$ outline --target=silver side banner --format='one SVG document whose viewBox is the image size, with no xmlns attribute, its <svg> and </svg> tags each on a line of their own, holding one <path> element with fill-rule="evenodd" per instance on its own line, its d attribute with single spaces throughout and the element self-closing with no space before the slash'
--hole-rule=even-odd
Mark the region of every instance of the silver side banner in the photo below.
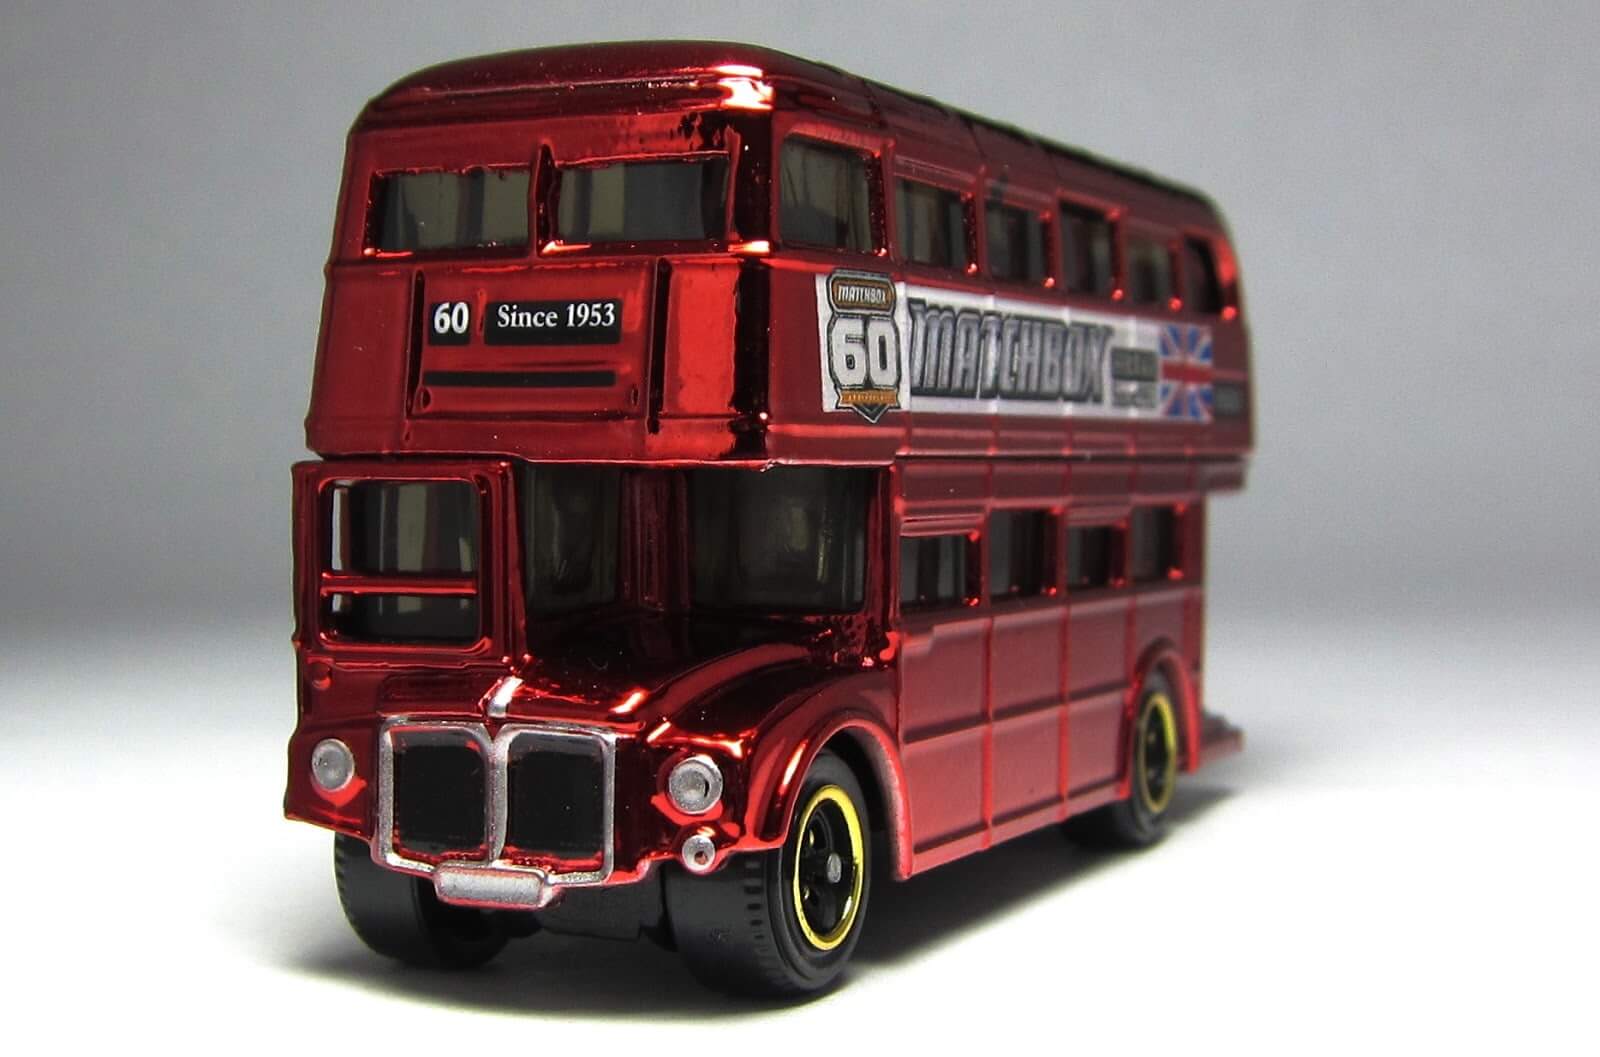
<svg viewBox="0 0 1600 1057">
<path fill-rule="evenodd" d="M 1213 355 L 1210 328 L 896 282 L 881 273 L 840 270 L 816 278 L 822 405 L 826 411 L 854 412 L 873 424 L 894 411 L 937 414 L 990 414 L 1144 420 L 1194 424 L 1212 421 Z"/>
</svg>

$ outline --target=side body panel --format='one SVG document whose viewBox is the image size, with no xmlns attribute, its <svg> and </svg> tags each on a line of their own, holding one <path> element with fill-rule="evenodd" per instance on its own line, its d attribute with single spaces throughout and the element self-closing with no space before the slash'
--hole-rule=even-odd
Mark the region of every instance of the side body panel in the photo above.
<svg viewBox="0 0 1600 1057">
<path fill-rule="evenodd" d="M 1203 501 L 1192 465 L 1180 461 L 1095 464 L 1056 460 L 983 464 L 967 460 L 904 460 L 894 467 L 898 537 L 968 534 L 981 558 L 968 602 L 934 610 L 896 613 L 899 740 L 909 799 L 914 873 L 1128 794 L 1127 740 L 1135 695 L 1149 671 L 1159 666 L 1177 694 L 1187 769 L 1198 766 L 1200 644 L 1203 640 Z M 989 558 L 991 517 L 1009 511 L 1039 512 L 1048 518 L 1048 576 L 1040 593 L 1028 598 L 995 598 Z M 1126 538 L 1136 509 L 1150 507 L 1174 511 L 1177 525 L 1176 563 L 1159 582 L 1132 582 Z M 1106 527 L 1115 534 L 1112 582 L 1082 591 L 1069 590 L 1064 559 L 1069 527 Z"/>
</svg>

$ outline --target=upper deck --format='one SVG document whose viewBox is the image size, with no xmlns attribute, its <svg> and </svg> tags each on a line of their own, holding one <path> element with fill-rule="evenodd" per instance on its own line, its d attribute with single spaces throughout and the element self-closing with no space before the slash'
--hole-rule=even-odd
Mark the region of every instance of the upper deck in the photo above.
<svg viewBox="0 0 1600 1057">
<path fill-rule="evenodd" d="M 1243 456 L 1252 443 L 1249 357 L 1235 259 L 1215 209 L 1195 192 L 824 66 L 758 47 L 673 41 L 544 49 L 452 62 L 408 76 L 368 104 L 352 130 L 332 253 L 307 438 L 319 454 L 499 454 L 533 459 L 881 463 L 903 454 Z M 669 161 L 704 178 L 692 198 L 656 197 L 656 213 L 695 212 L 693 239 L 676 220 L 606 238 L 573 235 L 573 201 L 601 194 L 609 170 Z M 396 177 L 432 175 L 460 179 L 451 219 L 475 210 L 476 242 L 434 245 L 391 237 Z M 832 159 L 855 158 L 863 188 L 858 230 L 837 246 L 793 230 L 821 201 L 799 185 Z M 932 262 L 907 188 L 960 206 L 959 253 Z M 1074 268 L 1091 268 L 1084 217 L 1104 219 L 1104 283 L 1086 288 Z M 1006 264 L 1010 236 L 1038 261 Z M 797 163 L 785 150 L 792 142 L 818 149 Z"/>
</svg>

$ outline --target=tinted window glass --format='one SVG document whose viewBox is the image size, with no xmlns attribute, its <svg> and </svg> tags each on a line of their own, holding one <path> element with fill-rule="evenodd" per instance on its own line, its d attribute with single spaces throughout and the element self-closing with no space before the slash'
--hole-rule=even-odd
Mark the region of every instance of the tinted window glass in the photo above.
<svg viewBox="0 0 1600 1057">
<path fill-rule="evenodd" d="M 467 576 L 476 573 L 478 561 L 480 502 L 476 488 L 469 482 L 426 482 L 360 481 L 337 487 L 332 494 L 330 567 L 336 571 L 372 576 Z M 342 594 L 330 597 L 326 614 L 330 630 L 340 637 L 367 641 L 460 643 L 477 639 L 479 623 L 476 597 L 387 594 Z"/>
<path fill-rule="evenodd" d="M 368 241 L 373 248 L 386 252 L 526 245 L 528 238 L 528 212 L 529 172 L 524 169 L 478 169 L 465 172 L 429 172 L 380 175 L 375 181 Z"/>
<path fill-rule="evenodd" d="M 986 210 L 986 240 L 990 274 L 996 278 L 1037 283 L 1045 277 L 1045 261 L 1043 225 L 1038 215 L 1027 210 L 990 202 Z"/>
<path fill-rule="evenodd" d="M 1091 208 L 1065 204 L 1061 208 L 1061 233 L 1064 263 L 1064 286 L 1067 291 L 1105 296 L 1112 292 L 1114 280 L 1112 223 L 1105 215 Z"/>
<path fill-rule="evenodd" d="M 964 271 L 969 262 L 966 209 L 961 193 L 917 182 L 901 180 L 897 186 L 897 223 L 900 255 L 904 260 Z"/>
<path fill-rule="evenodd" d="M 620 472 L 616 468 L 575 465 L 521 465 L 517 472 L 523 538 L 524 590 L 530 615 L 540 616 L 604 604 L 617 600 Z"/>
<path fill-rule="evenodd" d="M 715 239 L 723 236 L 727 187 L 727 159 L 709 159 L 632 162 L 562 169 L 557 192 L 556 224 L 558 237 L 566 242 L 587 243 Z"/>
<path fill-rule="evenodd" d="M 902 611 L 959 606 L 967 600 L 967 570 L 966 563 L 969 541 L 965 535 L 951 534 L 935 536 L 902 538 L 900 548 L 900 603 Z"/>
<path fill-rule="evenodd" d="M 1067 531 L 1067 586 L 1069 591 L 1104 587 L 1112 584 L 1114 567 L 1113 560 L 1114 529 L 1109 526 L 1073 526 Z"/>
<path fill-rule="evenodd" d="M 699 470 L 689 473 L 691 513 L 693 594 L 695 603 L 718 608 L 751 608 L 768 611 L 847 612 L 859 608 L 864 598 L 865 522 L 870 474 L 862 471 L 808 468 L 776 468 L 762 472 L 734 470 Z"/>
<path fill-rule="evenodd" d="M 1177 540 L 1175 512 L 1169 508 L 1141 508 L 1134 511 L 1130 526 L 1130 578 L 1136 582 L 1150 582 L 1168 579 L 1177 564 L 1176 544 Z"/>
<path fill-rule="evenodd" d="M 1209 245 L 1203 240 L 1190 238 L 1185 240 L 1183 269 L 1184 287 L 1183 299 L 1185 307 L 1192 311 L 1208 313 L 1220 312 L 1223 306 L 1222 297 L 1213 254 Z"/>
<path fill-rule="evenodd" d="M 780 154 L 780 229 L 787 241 L 868 253 L 875 248 L 871 227 L 869 185 L 866 158 L 852 151 L 795 139 L 786 140 Z"/>
<path fill-rule="evenodd" d="M 477 489 L 468 481 L 435 482 L 357 481 L 333 489 L 333 540 L 332 569 L 369 575 L 400 574 L 458 575 L 476 571 L 479 505 Z"/>
<path fill-rule="evenodd" d="M 417 643 L 447 645 L 467 645 L 480 637 L 477 597 L 401 594 L 340 594 L 330 596 L 325 618 L 328 628 L 336 637 L 349 641 L 384 643 Z"/>
<path fill-rule="evenodd" d="M 1173 292 L 1171 258 L 1166 246 L 1162 242 L 1141 238 L 1129 239 L 1129 300 L 1135 304 L 1165 304 L 1171 297 Z"/>
<path fill-rule="evenodd" d="M 1048 579 L 1048 562 L 1049 514 L 1039 511 L 1009 511 L 992 514 L 989 521 L 990 598 L 1027 597 L 1042 594 Z"/>
</svg>

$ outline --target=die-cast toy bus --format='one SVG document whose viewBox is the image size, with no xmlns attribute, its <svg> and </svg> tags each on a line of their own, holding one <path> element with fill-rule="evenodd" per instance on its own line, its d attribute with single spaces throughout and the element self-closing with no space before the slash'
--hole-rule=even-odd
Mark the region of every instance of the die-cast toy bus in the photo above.
<svg viewBox="0 0 1600 1057">
<path fill-rule="evenodd" d="M 415 964 L 468 967 L 537 930 L 662 940 L 714 987 L 791 995 L 827 987 L 851 956 L 872 899 L 893 899 L 896 881 L 1043 826 L 1067 823 L 1086 837 L 1144 845 L 1161 835 L 1178 776 L 1241 744 L 1238 731 L 1204 708 L 1201 679 L 1206 500 L 1241 486 L 1252 437 L 1248 350 L 1235 257 L 1216 209 L 1193 191 L 831 68 L 757 47 L 659 42 L 543 49 L 448 63 L 405 78 L 368 104 L 349 136 L 306 433 L 317 460 L 294 468 L 298 724 L 288 749 L 287 815 L 334 830 L 338 889 L 352 927 L 375 951 Z"/>
</svg>

